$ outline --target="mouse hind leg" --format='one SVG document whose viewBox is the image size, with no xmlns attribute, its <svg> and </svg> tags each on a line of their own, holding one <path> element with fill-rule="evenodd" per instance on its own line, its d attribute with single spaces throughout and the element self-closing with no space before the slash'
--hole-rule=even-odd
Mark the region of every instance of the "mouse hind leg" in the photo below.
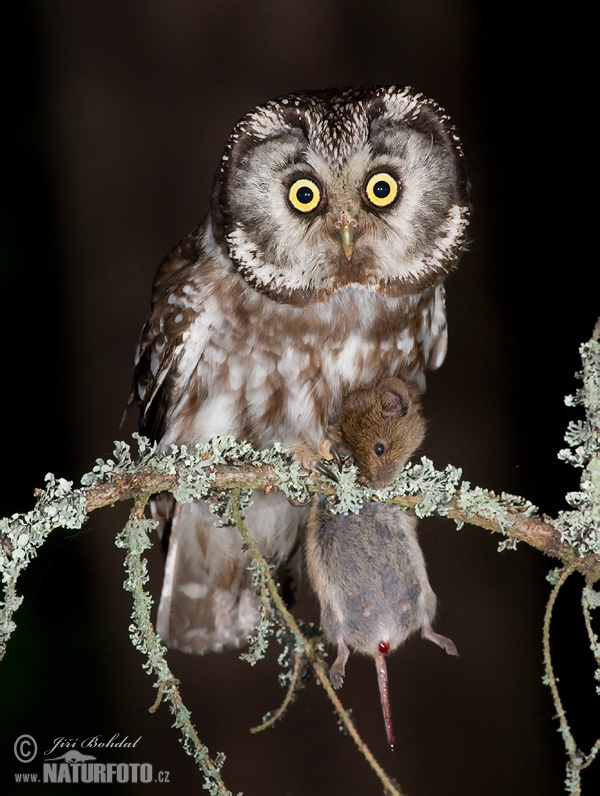
<svg viewBox="0 0 600 796">
<path fill-rule="evenodd" d="M 332 684 L 336 689 L 340 688 L 343 684 L 345 673 L 345 666 L 349 657 L 350 651 L 344 641 L 338 638 L 337 645 L 337 656 L 334 662 L 330 668 L 330 677 Z"/>
<path fill-rule="evenodd" d="M 421 627 L 421 633 L 422 637 L 428 639 L 444 649 L 447 654 L 457 656 L 458 652 L 454 642 L 449 638 L 437 633 L 432 629 L 430 621 L 428 617 L 425 617 Z"/>
</svg>

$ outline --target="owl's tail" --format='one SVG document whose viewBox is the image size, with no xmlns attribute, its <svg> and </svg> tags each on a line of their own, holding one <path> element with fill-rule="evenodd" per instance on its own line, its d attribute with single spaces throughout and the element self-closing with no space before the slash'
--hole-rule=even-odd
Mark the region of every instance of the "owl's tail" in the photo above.
<svg viewBox="0 0 600 796">
<path fill-rule="evenodd" d="M 177 505 L 169 519 L 170 531 L 163 584 L 157 619 L 157 632 L 166 645 L 193 654 L 243 647 L 258 622 L 258 601 L 248 568 L 251 558 L 236 527 L 217 527 L 205 501 Z M 300 577 L 299 532 L 306 516 L 306 510 L 289 505 L 278 492 L 266 495 L 258 491 L 252 504 L 246 511 L 246 523 L 264 555 L 285 573 L 284 593 L 291 599 Z"/>
</svg>

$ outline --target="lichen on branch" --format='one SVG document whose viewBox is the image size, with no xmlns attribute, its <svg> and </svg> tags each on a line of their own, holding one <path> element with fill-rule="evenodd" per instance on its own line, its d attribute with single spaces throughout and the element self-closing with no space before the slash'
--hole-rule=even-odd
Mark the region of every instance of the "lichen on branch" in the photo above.
<svg viewBox="0 0 600 796">
<path fill-rule="evenodd" d="M 133 435 L 138 451 L 134 457 L 129 442 L 116 441 L 112 459 L 98 459 L 92 471 L 83 476 L 79 487 L 48 473 L 44 489 L 35 489 L 33 510 L 0 519 L 0 574 L 3 582 L 0 609 L 0 661 L 15 627 L 14 614 L 22 601 L 16 590 L 18 579 L 52 531 L 60 527 L 80 530 L 93 510 L 125 500 L 135 501 L 126 529 L 117 537 L 117 544 L 127 550 L 125 588 L 132 593 L 134 603 L 130 633 L 133 643 L 146 657 L 145 669 L 154 676 L 159 699 L 169 702 L 187 752 L 193 756 L 204 773 L 205 788 L 216 794 L 228 793 L 220 777 L 223 755 L 211 759 L 198 737 L 165 658 L 166 653 L 150 621 L 151 598 L 143 588 L 148 576 L 142 554 L 149 546 L 153 522 L 142 515 L 150 495 L 169 490 L 180 503 L 205 498 L 244 532 L 242 511 L 252 498 L 252 490 L 280 491 L 295 504 L 308 501 L 314 492 L 328 495 L 333 512 L 359 512 L 366 500 L 390 501 L 413 509 L 419 518 L 436 515 L 453 520 L 458 528 L 467 523 L 501 535 L 500 550 L 524 542 L 560 562 L 553 581 L 562 584 L 569 573 L 579 571 L 585 578 L 582 602 L 586 627 L 600 676 L 600 648 L 591 627 L 591 612 L 600 601 L 593 585 L 600 577 L 600 320 L 591 340 L 579 347 L 583 365 L 578 377 L 583 385 L 565 401 L 570 406 L 583 408 L 584 418 L 569 423 L 565 436 L 566 448 L 559 452 L 560 458 L 582 470 L 579 489 L 565 495 L 570 509 L 549 518 L 523 497 L 496 493 L 462 480 L 461 470 L 450 465 L 440 472 L 427 457 L 406 466 L 392 484 L 377 492 L 358 483 L 356 467 L 347 459 L 336 481 L 306 471 L 278 445 L 259 452 L 247 442 L 221 435 L 205 444 L 175 447 L 159 452 L 155 444 L 140 435 Z M 300 671 L 297 655 L 304 655 L 342 718 L 346 715 L 329 683 L 321 656 L 282 604 L 266 563 L 249 537 L 244 539 L 253 553 L 257 588 L 264 604 L 263 618 L 249 655 L 251 663 L 262 655 L 272 633 L 271 617 L 273 605 L 294 638 L 295 671 Z M 579 772 L 593 760 L 600 749 L 600 739 L 586 757 L 578 753 L 566 721 L 551 668 L 548 624 L 559 586 L 555 586 L 547 612 L 544 637 L 547 678 L 560 719 L 568 760 L 569 792 L 578 793 Z M 400 793 L 374 760 L 369 760 L 389 793 Z M 370 754 L 357 737 L 360 749 L 368 760 Z M 351 736 L 355 731 L 350 721 L 346 726 Z"/>
</svg>

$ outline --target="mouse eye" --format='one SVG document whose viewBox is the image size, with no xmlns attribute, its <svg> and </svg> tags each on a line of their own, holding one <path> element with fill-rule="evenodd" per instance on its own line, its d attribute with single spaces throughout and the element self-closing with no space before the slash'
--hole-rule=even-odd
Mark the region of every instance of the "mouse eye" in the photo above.
<svg viewBox="0 0 600 796">
<path fill-rule="evenodd" d="M 373 450 L 377 456 L 382 456 L 386 449 L 386 447 L 383 443 L 379 442 L 377 442 L 374 446 Z"/>
</svg>

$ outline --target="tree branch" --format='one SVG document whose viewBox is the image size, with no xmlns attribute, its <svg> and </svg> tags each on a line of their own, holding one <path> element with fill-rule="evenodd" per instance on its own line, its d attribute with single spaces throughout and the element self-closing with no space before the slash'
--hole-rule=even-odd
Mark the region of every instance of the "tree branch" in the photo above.
<svg viewBox="0 0 600 796">
<path fill-rule="evenodd" d="M 446 501 L 437 506 L 436 513 L 460 524 L 469 524 L 494 533 L 501 533 L 518 542 L 523 542 L 543 553 L 579 570 L 590 584 L 600 579 L 600 557 L 594 553 L 581 556 L 575 548 L 565 540 L 556 526 L 558 520 L 539 513 L 532 513 L 533 507 L 512 496 L 496 496 L 495 492 L 471 487 L 468 481 L 457 485 Z M 164 491 L 176 491 L 183 482 L 178 473 L 168 474 L 158 471 L 149 465 L 126 473 L 109 473 L 106 481 L 78 490 L 85 503 L 87 513 L 114 503 Z M 279 468 L 267 465 L 221 464 L 210 468 L 211 488 L 217 491 L 236 489 L 258 489 L 267 492 L 279 487 L 281 475 Z M 387 487 L 383 499 L 419 511 L 426 502 L 423 491 L 416 491 L 412 494 L 403 494 L 403 487 L 397 490 Z M 299 478 L 304 479 L 307 493 L 336 495 L 336 486 L 321 476 L 307 474 Z M 424 465 L 408 465 L 405 475 L 413 474 L 412 483 L 407 479 L 404 489 L 412 490 L 418 487 L 418 467 L 425 466 L 429 476 L 441 481 L 445 478 L 445 472 L 429 469 L 429 460 L 423 459 Z M 356 483 L 354 488 L 366 500 L 373 497 L 373 491 Z M 472 496 L 477 499 L 480 508 L 468 508 L 467 504 Z"/>
<path fill-rule="evenodd" d="M 148 574 L 140 553 L 150 545 L 141 511 L 151 495 L 169 490 L 177 501 L 206 500 L 216 513 L 233 516 L 260 569 L 262 604 L 269 598 L 290 630 L 356 744 L 376 772 L 388 793 L 399 794 L 397 786 L 388 778 L 363 743 L 327 678 L 326 667 L 312 642 L 303 637 L 297 622 L 281 602 L 267 565 L 251 537 L 245 531 L 238 501 L 250 499 L 253 490 L 280 491 L 293 502 L 309 501 L 312 493 L 328 494 L 333 512 L 358 512 L 366 500 L 390 501 L 413 509 L 418 517 L 438 515 L 453 520 L 459 527 L 467 523 L 504 536 L 499 547 L 513 547 L 520 541 L 562 562 L 562 575 L 549 600 L 545 623 L 544 648 L 548 679 L 559 714 L 574 788 L 581 769 L 590 764 L 600 749 L 598 740 L 587 757 L 574 753 L 575 745 L 566 724 L 551 667 L 549 648 L 549 621 L 558 590 L 569 573 L 579 570 L 585 578 L 584 607 L 586 626 L 597 662 L 600 658 L 589 615 L 591 599 L 598 604 L 598 594 L 591 588 L 600 576 L 600 321 L 591 340 L 580 347 L 583 369 L 579 376 L 584 385 L 565 401 L 584 408 L 585 420 L 570 423 L 564 436 L 568 446 L 558 456 L 582 470 L 579 491 L 565 495 L 571 509 L 551 519 L 523 498 L 491 492 L 461 480 L 460 469 L 450 466 L 439 472 L 428 458 L 406 466 L 393 484 L 377 492 L 358 484 L 356 467 L 347 460 L 337 482 L 306 472 L 277 445 L 267 451 L 256 451 L 248 444 L 223 435 L 192 449 L 172 446 L 168 452 L 160 452 L 147 439 L 135 434 L 139 454 L 133 460 L 129 443 L 115 442 L 114 459 L 98 460 L 91 473 L 82 476 L 80 488 L 74 489 L 72 483 L 48 474 L 45 489 L 35 490 L 36 503 L 30 512 L 0 519 L 0 573 L 3 584 L 3 599 L 0 605 L 0 660 L 15 625 L 12 617 L 22 601 L 16 590 L 17 580 L 52 530 L 59 527 L 80 529 L 91 512 L 119 501 L 134 499 L 135 505 L 126 528 L 116 541 L 128 550 L 126 587 L 134 596 L 134 624 L 131 631 L 134 644 L 148 657 L 145 667 L 156 675 L 159 694 L 170 703 L 184 737 L 185 750 L 194 756 L 205 774 L 205 786 L 215 793 L 228 793 L 220 777 L 222 755 L 212 761 L 196 734 L 150 620 L 151 597 L 142 589 Z M 267 616 L 257 641 L 266 645 L 269 622 Z"/>
</svg>

